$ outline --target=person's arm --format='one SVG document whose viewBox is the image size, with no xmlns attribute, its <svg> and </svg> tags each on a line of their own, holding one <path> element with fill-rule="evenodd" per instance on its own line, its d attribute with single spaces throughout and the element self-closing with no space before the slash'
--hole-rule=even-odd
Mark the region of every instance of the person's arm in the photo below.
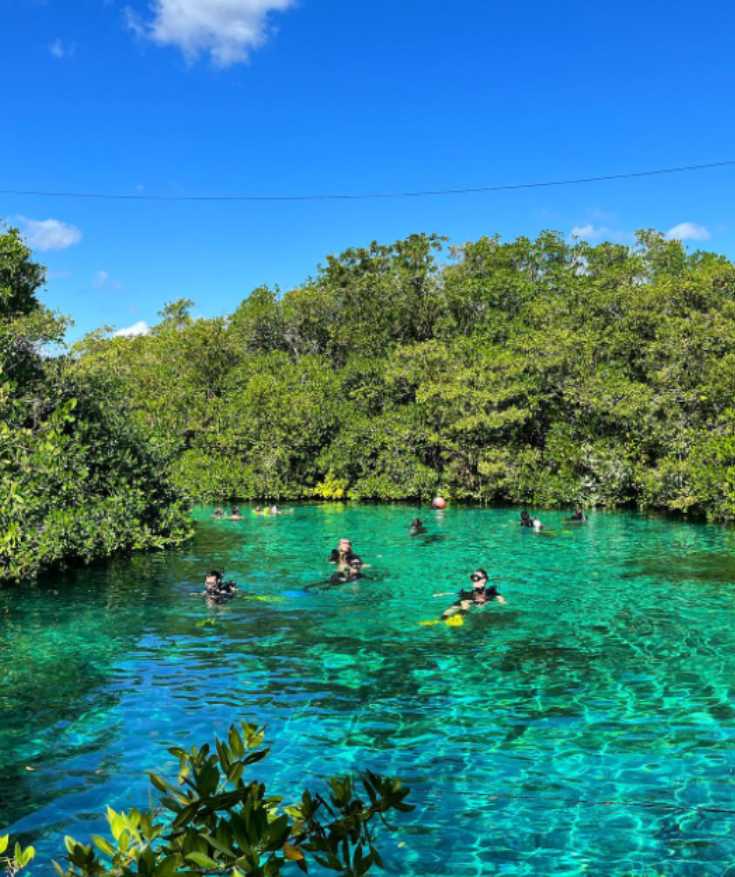
<svg viewBox="0 0 735 877">
<path fill-rule="evenodd" d="M 498 593 L 496 593 L 495 598 L 494 596 L 495 601 L 502 605 L 506 605 L 508 603 L 507 602 L 506 598 L 502 595 Z"/>
</svg>

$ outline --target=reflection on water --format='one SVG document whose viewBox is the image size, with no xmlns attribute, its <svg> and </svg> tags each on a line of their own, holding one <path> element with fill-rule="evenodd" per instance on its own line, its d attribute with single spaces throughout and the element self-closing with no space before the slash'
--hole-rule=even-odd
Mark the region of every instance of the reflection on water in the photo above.
<svg viewBox="0 0 735 877">
<path fill-rule="evenodd" d="M 83 838 L 103 827 L 98 816 L 107 802 L 116 807 L 149 803 L 144 771 L 167 761 L 166 745 L 203 742 L 240 717 L 264 723 L 275 750 L 263 770 L 282 793 L 359 766 L 399 775 L 412 786 L 417 810 L 402 821 L 401 846 L 386 838 L 389 872 L 402 875 L 557 874 L 720 874 L 735 857 L 735 705 L 731 689 L 735 675 L 735 555 L 730 531 L 625 515 L 595 515 L 587 526 L 566 529 L 561 515 L 544 515 L 553 539 L 519 531 L 513 511 L 451 509 L 442 516 L 425 515 L 429 536 L 410 539 L 411 508 L 299 507 L 293 516 L 212 522 L 204 512 L 196 540 L 180 551 L 132 558 L 54 579 L 20 593 L 0 592 L 0 823 L 39 843 L 41 875 L 67 831 Z M 475 613 L 459 628 L 420 623 L 436 619 L 450 598 L 432 595 L 468 586 L 467 574 L 481 564 L 510 602 Z M 332 572 L 324 559 L 341 535 L 348 535 L 369 566 L 367 579 L 338 588 L 306 589 Z M 238 581 L 242 593 L 228 605 L 208 608 L 198 595 L 205 569 L 219 566 Z"/>
</svg>

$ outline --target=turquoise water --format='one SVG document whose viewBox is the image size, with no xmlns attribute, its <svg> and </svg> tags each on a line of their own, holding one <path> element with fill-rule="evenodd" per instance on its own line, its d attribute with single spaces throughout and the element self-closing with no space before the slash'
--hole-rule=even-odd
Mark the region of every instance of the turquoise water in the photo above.
<svg viewBox="0 0 735 877">
<path fill-rule="evenodd" d="M 329 774 L 362 767 L 399 775 L 412 787 L 416 812 L 402 818 L 395 838 L 383 838 L 389 874 L 397 875 L 641 874 L 722 875 L 735 857 L 735 535 L 732 531 L 625 514 L 595 514 L 587 525 L 564 528 L 561 515 L 542 516 L 555 535 L 520 531 L 513 510 L 449 509 L 445 514 L 421 513 L 436 541 L 407 537 L 412 507 L 304 506 L 281 518 L 248 517 L 243 522 L 212 522 L 203 509 L 196 540 L 181 551 L 136 557 L 73 573 L 20 593 L 0 591 L 0 823 L 40 847 L 35 876 L 49 873 L 48 860 L 63 855 L 61 839 L 68 832 L 83 840 L 104 827 L 99 817 L 107 802 L 116 808 L 149 802 L 145 769 L 167 764 L 166 745 L 206 741 L 243 717 L 266 725 L 274 749 L 262 771 L 279 792 L 318 784 Z M 489 570 L 509 603 L 476 611 L 462 627 L 423 626 L 451 601 L 431 594 L 469 586 L 468 574 L 479 564 Z M 324 557 L 341 535 L 351 536 L 372 578 L 334 590 L 302 590 L 333 572 Z M 208 567 L 221 565 L 243 590 L 227 607 L 208 608 L 194 595 Z"/>
</svg>

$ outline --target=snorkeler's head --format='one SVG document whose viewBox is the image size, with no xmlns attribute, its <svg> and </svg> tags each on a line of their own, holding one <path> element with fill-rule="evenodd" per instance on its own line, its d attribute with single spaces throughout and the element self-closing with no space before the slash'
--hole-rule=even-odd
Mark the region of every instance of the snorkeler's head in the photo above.
<svg viewBox="0 0 735 877">
<path fill-rule="evenodd" d="M 352 548 L 352 544 L 350 540 L 345 538 L 339 539 L 338 547 L 339 553 L 349 553 Z"/>
<path fill-rule="evenodd" d="M 484 587 L 487 583 L 488 579 L 488 574 L 484 569 L 478 568 L 470 576 L 474 588 L 480 588 Z"/>
</svg>

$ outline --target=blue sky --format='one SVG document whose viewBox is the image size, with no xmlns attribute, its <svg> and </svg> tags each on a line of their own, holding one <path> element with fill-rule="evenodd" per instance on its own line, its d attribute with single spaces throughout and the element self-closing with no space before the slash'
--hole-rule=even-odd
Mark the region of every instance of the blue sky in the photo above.
<svg viewBox="0 0 735 877">
<path fill-rule="evenodd" d="M 471 0 L 352 0 L 14 0 L 5 4 L 0 40 L 4 130 L 0 142 L 0 189 L 161 194 L 293 194 L 386 191 L 501 184 L 614 173 L 734 158 L 735 6 L 731 3 L 671 4 L 657 1 L 608 3 Z M 196 313 L 209 316 L 230 312 L 255 287 L 265 282 L 287 290 L 309 276 L 326 254 L 376 239 L 386 242 L 417 231 L 438 232 L 457 242 L 499 232 L 505 239 L 550 228 L 625 241 L 640 226 L 669 230 L 683 224 L 688 243 L 735 255 L 735 167 L 689 174 L 561 188 L 419 199 L 339 202 L 255 203 L 115 202 L 0 195 L 0 217 L 21 227 L 50 274 L 43 302 L 75 319 L 71 339 L 105 323 L 120 328 L 153 321 L 164 302 L 185 296 L 196 300 Z"/>
</svg>

